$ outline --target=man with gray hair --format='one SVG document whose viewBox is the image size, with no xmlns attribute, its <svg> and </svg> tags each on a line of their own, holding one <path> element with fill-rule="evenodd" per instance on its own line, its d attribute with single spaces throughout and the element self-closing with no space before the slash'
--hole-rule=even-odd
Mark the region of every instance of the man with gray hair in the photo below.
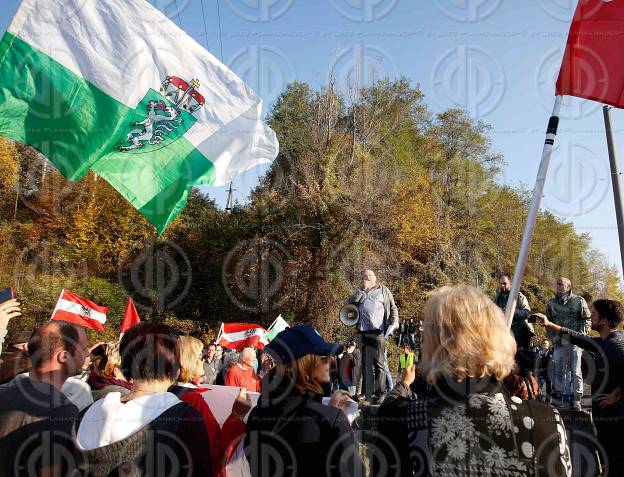
<svg viewBox="0 0 624 477">
<path fill-rule="evenodd" d="M 391 292 L 386 286 L 377 283 L 377 278 L 373 270 L 365 270 L 361 275 L 362 280 L 361 287 L 356 289 L 348 302 L 357 306 L 359 311 L 359 318 L 356 326 L 358 331 L 362 358 L 362 374 L 364 393 L 369 400 L 372 396 L 372 403 L 381 403 L 385 397 L 386 391 L 386 341 L 398 324 L 398 310 Z"/>
<path fill-rule="evenodd" d="M 554 365 L 553 403 L 561 407 L 568 405 L 576 410 L 581 410 L 581 400 L 583 393 L 583 380 L 581 366 L 582 349 L 575 345 L 571 344 L 568 335 L 559 335 L 548 329 L 549 336 L 554 345 L 553 357 Z M 572 284 L 568 278 L 558 277 L 557 282 L 556 296 L 547 303 L 546 314 L 549 321 L 563 327 L 585 334 L 587 333 L 587 324 L 590 317 L 590 312 L 584 297 L 573 294 L 571 290 Z"/>
</svg>

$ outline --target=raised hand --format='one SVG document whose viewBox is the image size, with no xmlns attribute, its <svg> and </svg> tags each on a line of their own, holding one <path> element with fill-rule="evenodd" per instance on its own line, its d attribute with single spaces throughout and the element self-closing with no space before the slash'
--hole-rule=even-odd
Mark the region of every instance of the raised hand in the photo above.
<svg viewBox="0 0 624 477">
<path fill-rule="evenodd" d="M 16 299 L 12 299 L 0 304 L 0 327 L 6 327 L 10 319 L 21 316 L 21 312 L 20 303 Z"/>
<path fill-rule="evenodd" d="M 241 388 L 240 392 L 233 404 L 231 413 L 242 420 L 252 408 L 252 403 L 250 398 L 247 392 L 246 388 Z"/>
<path fill-rule="evenodd" d="M 409 365 L 402 373 L 400 379 L 400 381 L 404 383 L 405 385 L 409 386 L 415 381 L 417 374 L 417 370 L 416 365 Z"/>
</svg>

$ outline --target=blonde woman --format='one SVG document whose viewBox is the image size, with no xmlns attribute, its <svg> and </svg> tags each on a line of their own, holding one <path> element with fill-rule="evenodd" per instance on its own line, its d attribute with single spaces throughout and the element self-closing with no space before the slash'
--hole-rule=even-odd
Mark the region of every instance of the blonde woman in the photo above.
<svg viewBox="0 0 624 477">
<path fill-rule="evenodd" d="M 180 356 L 180 371 L 177 383 L 168 390 L 189 404 L 202 415 L 209 438 L 211 459 L 215 476 L 225 477 L 225 468 L 238 444 L 244 435 L 245 429 L 244 418 L 251 408 L 251 401 L 243 389 L 234 404 L 230 415 L 223 425 L 219 425 L 201 394 L 209 390 L 198 386 L 204 379 L 203 356 L 203 343 L 198 339 L 188 336 L 179 336 L 178 341 Z"/>
<path fill-rule="evenodd" d="M 127 395 L 132 389 L 132 384 L 125 380 L 120 368 L 121 362 L 121 357 L 119 351 L 119 341 L 103 344 L 104 356 L 91 361 L 93 365 L 87 381 L 91 389 L 94 401 L 104 398 L 108 394 L 112 392 L 118 392 L 123 396 Z"/>
<path fill-rule="evenodd" d="M 509 396 L 501 383 L 513 368 L 516 345 L 513 335 L 507 327 L 501 310 L 482 291 L 470 286 L 443 287 L 432 294 L 425 308 L 422 355 L 418 371 L 415 366 L 408 367 L 395 387 L 379 409 L 379 430 L 386 439 L 378 440 L 390 448 L 385 450 L 386 460 L 373 462 L 374 475 L 422 475 L 443 476 L 447 475 L 548 476 L 571 476 L 571 466 L 563 423 L 557 411 L 545 404 Z M 410 387 L 419 375 L 430 387 L 426 395 L 413 399 Z"/>
<path fill-rule="evenodd" d="M 344 476 L 363 476 L 364 472 L 353 433 L 346 416 L 340 408 L 349 395 L 346 391 L 338 391 L 333 395 L 329 406 L 322 404 L 323 386 L 330 382 L 330 357 L 342 353 L 342 346 L 325 342 L 311 326 L 301 325 L 283 330 L 265 349 L 276 365 L 264 379 L 258 403 L 249 416 L 245 441 L 245 448 L 252 476 L 272 477 L 276 475 L 287 475 L 295 477 Z"/>
</svg>

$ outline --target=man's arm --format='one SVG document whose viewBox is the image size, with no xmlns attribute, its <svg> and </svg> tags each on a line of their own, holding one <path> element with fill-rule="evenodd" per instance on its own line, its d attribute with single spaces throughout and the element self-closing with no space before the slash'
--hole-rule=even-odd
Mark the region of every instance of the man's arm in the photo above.
<svg viewBox="0 0 624 477">
<path fill-rule="evenodd" d="M 583 297 L 580 297 L 581 303 L 581 320 L 586 322 L 590 320 L 590 311 L 588 305 L 586 301 Z"/>
<path fill-rule="evenodd" d="M 364 294 L 364 293 L 360 288 L 356 288 L 356 289 L 353 294 L 352 294 L 348 300 L 347 304 L 352 304 L 357 306 L 361 300 Z"/>
<path fill-rule="evenodd" d="M 398 324 L 399 320 L 398 309 L 396 305 L 392 294 L 389 289 L 387 289 L 390 307 L 390 319 L 385 335 L 386 338 L 391 335 L 395 328 Z"/>
<path fill-rule="evenodd" d="M 535 313 L 536 323 L 544 326 L 546 330 L 554 333 L 559 336 L 563 334 L 567 334 L 571 343 L 589 351 L 596 352 L 596 346 L 593 342 L 593 338 L 583 333 L 582 333 L 562 327 L 548 320 L 546 316 L 540 313 Z"/>
</svg>

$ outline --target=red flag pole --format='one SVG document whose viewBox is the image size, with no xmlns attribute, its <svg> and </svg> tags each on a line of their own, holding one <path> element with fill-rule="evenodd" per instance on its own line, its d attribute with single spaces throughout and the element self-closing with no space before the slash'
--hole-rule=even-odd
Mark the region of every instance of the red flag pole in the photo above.
<svg viewBox="0 0 624 477">
<path fill-rule="evenodd" d="M 506 311 L 506 324 L 509 329 L 512 323 L 517 301 L 518 294 L 526 266 L 531 243 L 540 206 L 550 160 L 557 132 L 562 99 L 562 96 L 556 96 L 554 103 L 552 114 L 549 120 L 547 129 L 546 136 L 535 186 L 533 192 L 532 203 L 530 208 L 515 270 Z"/>
</svg>

